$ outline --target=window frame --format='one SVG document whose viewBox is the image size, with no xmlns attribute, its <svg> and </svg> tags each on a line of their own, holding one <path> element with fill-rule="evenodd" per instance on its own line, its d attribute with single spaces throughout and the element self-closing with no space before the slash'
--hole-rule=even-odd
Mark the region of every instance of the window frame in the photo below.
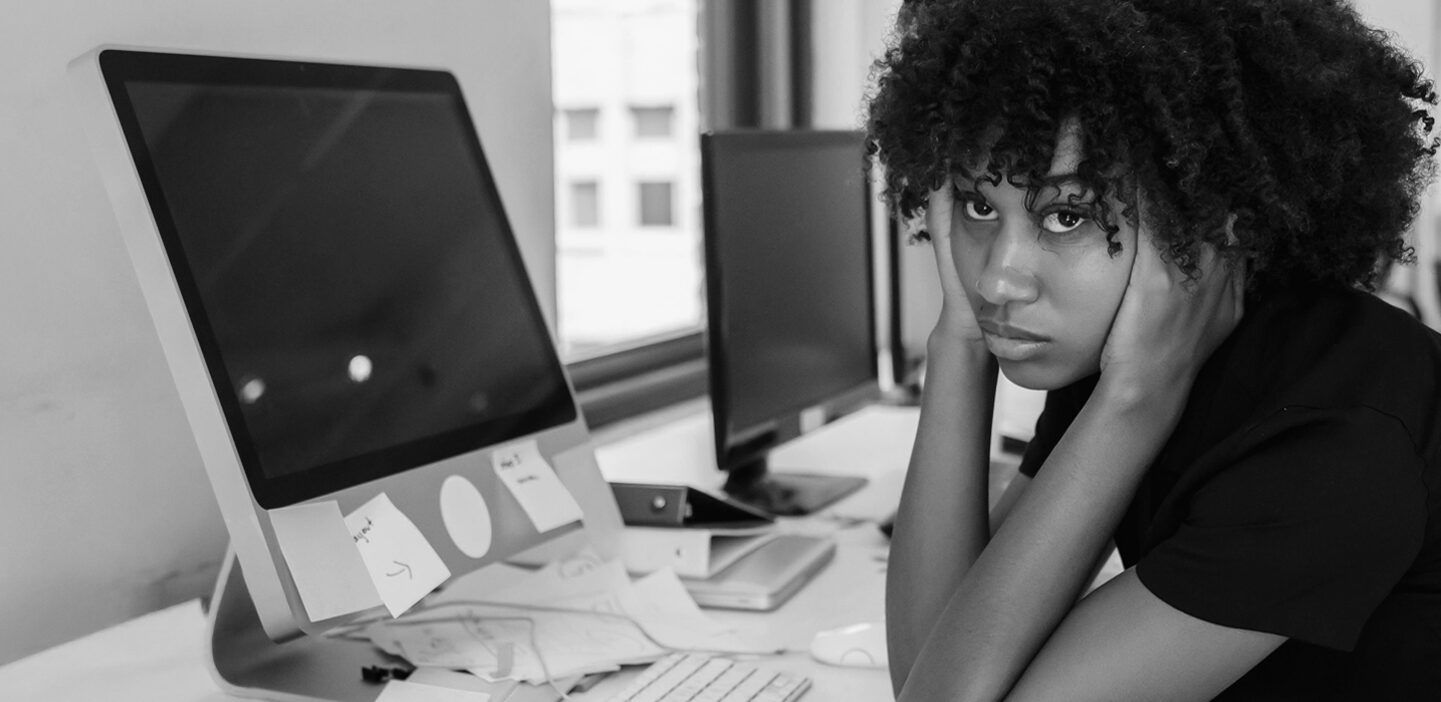
<svg viewBox="0 0 1441 702">
<path fill-rule="evenodd" d="M 708 389 L 708 366 L 705 355 L 703 330 L 689 330 L 656 337 L 644 338 L 622 348 L 567 363 L 579 404 L 589 427 L 593 429 L 705 395 Z"/>
</svg>

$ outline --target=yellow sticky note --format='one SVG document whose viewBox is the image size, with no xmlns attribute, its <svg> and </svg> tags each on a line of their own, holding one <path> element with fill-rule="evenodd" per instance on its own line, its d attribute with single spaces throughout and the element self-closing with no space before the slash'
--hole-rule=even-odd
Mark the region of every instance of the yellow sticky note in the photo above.
<svg viewBox="0 0 1441 702">
<path fill-rule="evenodd" d="M 420 530 L 397 508 L 386 494 L 381 493 L 344 518 L 355 546 L 359 551 L 376 590 L 391 615 L 398 617 L 450 576 L 450 571 Z"/>
<path fill-rule="evenodd" d="M 331 501 L 301 504 L 269 510 L 270 520 L 280 548 L 308 617 L 314 622 L 365 610 L 381 604 L 381 599 L 353 542 L 337 502 Z"/>
</svg>

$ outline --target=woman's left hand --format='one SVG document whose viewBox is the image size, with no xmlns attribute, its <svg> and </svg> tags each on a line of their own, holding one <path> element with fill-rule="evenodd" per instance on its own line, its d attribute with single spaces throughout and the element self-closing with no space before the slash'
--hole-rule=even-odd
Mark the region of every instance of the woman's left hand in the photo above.
<svg viewBox="0 0 1441 702">
<path fill-rule="evenodd" d="M 1142 397 L 1154 392 L 1177 393 L 1183 400 L 1203 363 L 1238 324 L 1244 313 L 1245 265 L 1224 259 L 1212 245 L 1202 243 L 1197 277 L 1189 278 L 1177 266 L 1163 259 L 1149 228 L 1144 223 L 1138 228 L 1135 257 L 1127 287 L 1101 355 L 1101 383 L 1130 397 Z"/>
</svg>

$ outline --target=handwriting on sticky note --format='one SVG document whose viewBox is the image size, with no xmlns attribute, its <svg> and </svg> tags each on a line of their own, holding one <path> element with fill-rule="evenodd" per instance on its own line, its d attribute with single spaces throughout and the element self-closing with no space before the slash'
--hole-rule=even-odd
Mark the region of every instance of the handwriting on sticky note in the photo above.
<svg viewBox="0 0 1441 702">
<path fill-rule="evenodd" d="M 397 508 L 386 494 L 382 493 L 345 517 L 345 522 L 355 547 L 359 551 L 370 578 L 383 603 L 393 616 L 399 616 L 450 576 L 449 570 L 421 531 Z"/>
<path fill-rule="evenodd" d="M 498 476 L 516 498 L 538 531 L 543 533 L 581 519 L 582 509 L 541 454 L 534 440 L 521 443 L 500 448 L 492 452 L 492 463 Z"/>
<path fill-rule="evenodd" d="M 314 622 L 365 610 L 381 604 L 381 599 L 370 579 L 363 560 L 353 545 L 338 504 L 332 500 L 316 503 L 306 503 L 270 510 L 270 520 L 279 546 L 308 617 Z"/>
</svg>

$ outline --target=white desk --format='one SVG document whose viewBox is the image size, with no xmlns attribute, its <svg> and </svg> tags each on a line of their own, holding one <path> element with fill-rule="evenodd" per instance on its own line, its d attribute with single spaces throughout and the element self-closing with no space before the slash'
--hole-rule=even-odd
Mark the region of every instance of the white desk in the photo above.
<svg viewBox="0 0 1441 702">
<path fill-rule="evenodd" d="M 760 659 L 761 664 L 810 676 L 814 683 L 804 702 L 891 700 L 888 675 L 882 670 L 832 667 L 815 662 L 806 652 L 812 635 L 818 630 L 882 618 L 886 541 L 870 523 L 848 524 L 835 516 L 879 516 L 894 507 L 915 427 L 915 410 L 876 407 L 874 411 L 843 420 L 789 446 L 775 457 L 775 466 L 865 474 L 873 479 L 869 487 L 822 516 L 785 522 L 786 529 L 834 532 L 839 543 L 834 561 L 788 602 L 772 613 L 711 611 L 716 618 L 783 643 L 788 653 Z M 192 602 L 146 615 L 0 668 L 0 699 L 30 702 L 102 701 L 107 702 L 213 702 L 238 699 L 222 694 L 207 673 L 204 662 L 205 620 L 198 603 Z M 599 447 L 596 453 L 607 479 L 679 482 L 711 487 L 723 478 L 714 468 L 708 415 L 700 408 L 653 428 Z M 607 679 L 587 693 L 573 696 L 578 701 L 603 700 L 624 686 L 631 673 Z"/>
</svg>

